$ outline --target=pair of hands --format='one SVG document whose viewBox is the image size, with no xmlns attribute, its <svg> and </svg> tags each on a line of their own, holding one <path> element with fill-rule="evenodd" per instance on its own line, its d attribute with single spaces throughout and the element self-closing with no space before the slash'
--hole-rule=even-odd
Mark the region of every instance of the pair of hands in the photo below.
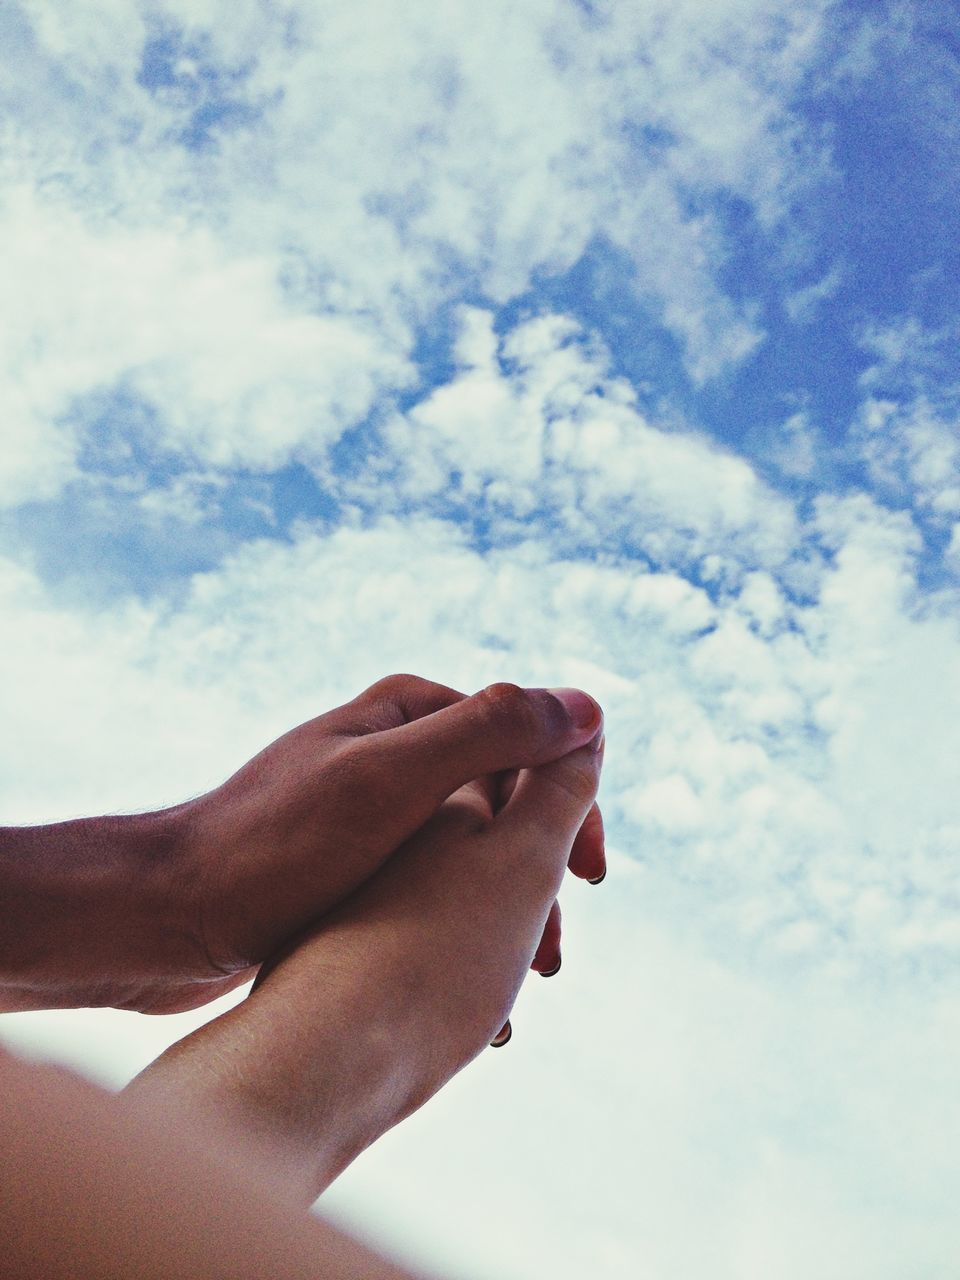
<svg viewBox="0 0 960 1280">
<path fill-rule="evenodd" d="M 496 811 L 508 800 L 518 771 L 554 762 L 599 736 L 603 714 L 592 698 L 577 690 L 527 690 L 499 683 L 472 697 L 414 676 L 396 675 L 377 682 L 352 701 L 291 731 L 267 747 L 219 788 L 171 812 L 180 831 L 165 874 L 173 924 L 157 947 L 158 980 L 122 994 L 122 1005 L 146 1012 L 173 1012 L 196 1007 L 245 982 L 295 934 L 349 896 L 448 803 Z M 605 874 L 602 819 L 594 800 L 599 776 L 591 768 L 582 788 L 585 807 L 568 853 L 572 873 L 596 881 Z M 552 922 L 544 948 L 559 946 L 558 921 Z M 471 801 L 455 793 L 482 780 L 483 805 L 474 785 Z M 543 837 L 550 841 L 549 816 Z"/>
<path fill-rule="evenodd" d="M 603 754 L 601 709 L 580 691 L 525 690 L 498 684 L 472 697 L 408 675 L 383 679 L 353 701 L 281 737 L 214 791 L 177 811 L 182 834 L 171 862 L 175 899 L 186 905 L 157 954 L 161 973 L 121 992 L 123 1005 L 157 1013 L 195 1007 L 262 973 L 248 1000 L 175 1045 L 134 1082 L 127 1093 L 164 1111 L 185 1099 L 263 1142 L 284 1181 L 309 1201 L 369 1142 L 417 1107 L 497 1035 L 529 967 L 549 975 L 560 966 L 560 916 L 555 899 L 565 868 L 594 883 L 605 875 L 602 822 L 595 800 Z"/>
</svg>

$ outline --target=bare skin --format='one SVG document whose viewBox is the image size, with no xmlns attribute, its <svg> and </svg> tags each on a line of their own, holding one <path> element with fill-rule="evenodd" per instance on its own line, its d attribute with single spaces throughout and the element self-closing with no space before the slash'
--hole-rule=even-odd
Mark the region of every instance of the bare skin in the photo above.
<svg viewBox="0 0 960 1280">
<path fill-rule="evenodd" d="M 363 1276 L 367 1280 L 405 1280 L 407 1273 L 376 1257 L 336 1231 L 297 1212 L 365 1143 L 414 1109 L 481 1050 L 504 1019 L 535 953 L 566 865 L 594 800 L 603 756 L 599 739 L 502 787 L 488 781 L 462 786 L 369 882 L 280 958 L 245 1004 L 182 1041 L 117 1099 L 50 1068 L 30 1068 L 0 1053 L 0 1083 L 8 1105 L 0 1111 L 0 1148 L 13 1175 L 0 1179 L 0 1219 L 5 1237 L 0 1276 L 25 1280 L 118 1280 L 122 1277 L 300 1280 Z"/>
<path fill-rule="evenodd" d="M 181 806 L 151 814 L 85 820 L 29 829 L 0 828 L 0 891 L 5 927 L 0 940 L 0 1011 L 102 1005 L 161 1014 L 198 1007 L 249 980 L 259 966 L 290 938 L 361 886 L 461 785 L 484 774 L 537 766 L 577 747 L 594 735 L 601 713 L 592 699 L 578 691 L 525 690 L 497 684 L 472 697 L 410 675 L 382 679 L 352 701 L 291 731 L 269 746 L 220 787 Z M 573 873 L 595 881 L 604 871 L 602 820 L 594 805 L 570 856 Z M 553 912 L 538 965 L 552 967 L 559 956 L 559 916 Z"/>
<path fill-rule="evenodd" d="M 130 1095 L 167 1116 L 188 1104 L 258 1143 L 289 1189 L 308 1205 L 365 1146 L 421 1105 L 486 1046 L 504 1022 L 538 947 L 577 834 L 595 800 L 603 754 L 599 738 L 555 763 L 522 773 L 502 807 L 493 779 L 466 785 L 360 890 L 291 948 L 244 1003 L 185 1038 L 150 1066 L 127 1090 Z"/>
<path fill-rule="evenodd" d="M 220 1280 L 411 1280 L 410 1273 L 378 1256 L 329 1225 L 291 1205 L 284 1190 L 238 1141 L 205 1129 L 202 1120 L 184 1116 L 178 1129 L 59 1069 L 29 1064 L 0 1051 L 0 1083 L 5 1101 L 0 1111 L 0 1143 L 5 1171 L 0 1176 L 0 1280 Z"/>
</svg>

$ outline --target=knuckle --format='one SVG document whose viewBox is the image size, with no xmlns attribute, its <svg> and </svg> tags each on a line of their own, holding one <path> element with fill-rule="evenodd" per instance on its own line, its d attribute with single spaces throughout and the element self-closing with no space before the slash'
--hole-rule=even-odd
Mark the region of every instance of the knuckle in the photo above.
<svg viewBox="0 0 960 1280">
<path fill-rule="evenodd" d="M 384 677 L 368 688 L 362 696 L 362 702 L 374 717 L 374 728 L 385 728 L 417 718 L 419 707 L 430 702 L 436 695 L 437 686 L 422 678 L 408 673 L 396 673 Z"/>
<path fill-rule="evenodd" d="M 399 723 L 408 722 L 452 703 L 462 700 L 463 695 L 444 685 L 410 673 L 397 673 L 383 677 L 361 695 L 366 705 L 390 712 Z"/>
<path fill-rule="evenodd" d="M 387 700 L 393 700 L 412 690 L 430 685 L 420 677 L 407 673 L 394 673 L 381 678 L 368 688 L 367 694 Z"/>
<path fill-rule="evenodd" d="M 509 728 L 512 734 L 528 740 L 539 736 L 540 717 L 526 690 L 511 682 L 497 682 L 487 687 L 481 694 L 486 715 L 498 727 Z"/>
</svg>

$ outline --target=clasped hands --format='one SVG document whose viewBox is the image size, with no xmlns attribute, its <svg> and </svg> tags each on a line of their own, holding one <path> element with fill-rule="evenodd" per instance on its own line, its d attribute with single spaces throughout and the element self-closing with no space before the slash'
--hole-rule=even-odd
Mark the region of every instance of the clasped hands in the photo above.
<svg viewBox="0 0 960 1280">
<path fill-rule="evenodd" d="M 605 875 L 602 822 L 595 800 L 603 754 L 602 714 L 594 701 L 577 690 L 528 690 L 497 684 L 472 697 L 412 676 L 393 676 L 275 741 L 219 788 L 174 809 L 104 825 L 63 839 L 85 839 L 89 880 L 73 918 L 78 952 L 69 958 L 69 991 L 54 993 L 41 945 L 33 973 L 19 979 L 25 1008 L 45 980 L 52 1003 L 106 1004 L 154 1013 L 195 1008 L 261 974 L 249 998 L 176 1044 L 127 1087 L 127 1098 L 167 1115 L 188 1112 L 246 1136 L 292 1197 L 308 1204 L 358 1152 L 422 1103 L 498 1035 L 529 967 L 549 975 L 559 966 L 560 920 L 555 898 L 565 867 L 594 883 Z M 67 875 L 55 857 L 50 863 L 55 884 Z"/>
</svg>

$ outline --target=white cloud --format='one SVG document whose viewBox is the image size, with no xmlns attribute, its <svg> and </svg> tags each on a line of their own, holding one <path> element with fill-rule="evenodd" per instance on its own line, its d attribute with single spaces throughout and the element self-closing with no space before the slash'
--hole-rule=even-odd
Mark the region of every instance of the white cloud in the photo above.
<svg viewBox="0 0 960 1280">
<path fill-rule="evenodd" d="M 884 493 L 911 501 L 932 519 L 943 520 L 960 515 L 960 426 L 955 415 L 946 418 L 921 394 L 906 403 L 868 397 L 862 405 L 859 425 L 862 451 L 874 482 Z"/>
<path fill-rule="evenodd" d="M 919 537 L 907 519 L 886 515 L 867 502 L 826 505 L 824 517 L 836 538 L 839 524 L 844 525 L 843 543 L 821 597 L 817 651 L 832 667 L 832 688 L 819 706 L 819 721 L 829 732 L 834 792 L 864 850 L 859 879 L 885 881 L 904 905 L 904 896 L 921 911 L 928 910 L 927 895 L 945 893 L 942 871 L 956 842 L 958 810 L 950 782 L 952 757 L 960 745 L 955 709 L 960 695 L 960 640 L 954 610 L 925 606 L 913 576 Z M 952 915 L 944 896 L 945 915 Z"/>
<path fill-rule="evenodd" d="M 158 411 L 160 443 L 173 451 L 223 467 L 269 469 L 283 464 L 293 452 L 320 455 L 345 427 L 365 415 L 377 394 L 411 380 L 403 350 L 392 349 L 367 321 L 300 313 L 283 300 L 272 263 L 259 258 L 227 259 L 209 233 L 171 226 L 163 229 L 92 228 L 61 202 L 45 202 L 23 187 L 8 194 L 0 212 L 0 268 L 8 285 L 0 311 L 0 381 L 8 407 L 7 436 L 13 446 L 0 463 L 0 502 L 11 504 L 51 494 L 76 471 L 70 421 L 84 397 L 116 386 L 135 393 Z"/>
<path fill-rule="evenodd" d="M 827 273 L 818 280 L 793 292 L 785 300 L 785 310 L 792 321 L 802 324 L 811 322 L 821 304 L 835 296 L 843 283 L 843 271 L 839 265 L 834 265 Z"/>
<path fill-rule="evenodd" d="M 863 348 L 877 358 L 859 378 L 864 394 L 852 438 L 879 493 L 892 505 L 912 505 L 923 518 L 944 529 L 960 512 L 960 407 L 949 371 L 958 333 L 953 326 L 937 330 L 926 330 L 915 317 L 906 317 L 889 324 L 868 326 L 860 337 Z"/>
<path fill-rule="evenodd" d="M 776 468 L 786 477 L 813 480 L 826 449 L 822 436 L 804 409 L 790 415 L 774 435 L 766 450 L 767 455 Z"/>
<path fill-rule="evenodd" d="M 618 247 L 635 264 L 637 290 L 655 303 L 684 344 L 693 376 L 707 378 L 750 352 L 761 336 L 752 310 L 729 301 L 717 279 L 725 235 L 709 208 L 690 210 L 718 191 L 747 200 L 767 227 L 784 222 L 798 187 L 814 170 L 785 104 L 816 51 L 825 0 L 729 0 L 691 18 L 685 7 L 660 2 L 604 13 L 593 23 L 578 8 L 541 0 L 519 11 L 499 1 L 468 12 L 426 0 L 398 9 L 382 0 L 361 12 L 340 4 L 294 4 L 274 13 L 259 5 L 114 2 L 102 26 L 40 4 L 20 5 L 21 73 L 15 100 L 28 133 L 8 131 L 6 171 L 64 190 L 79 208 L 115 209 L 118 227 L 165 233 L 174 212 L 215 235 L 221 260 L 260 263 L 262 271 L 283 272 L 291 298 L 347 318 L 376 315 L 380 343 L 403 349 L 406 326 L 458 292 L 465 280 L 499 302 L 524 291 L 536 271 L 558 271 L 573 264 L 596 236 Z M 180 142 L 204 110 L 238 102 L 248 112 L 199 154 L 186 153 Z M 177 40 L 169 49 L 173 83 L 149 89 L 138 77 L 140 53 L 147 38 Z M 271 377 L 270 362 L 258 362 L 249 376 Z M 98 149 L 96 169 L 87 162 L 90 145 Z"/>
<path fill-rule="evenodd" d="M 280 17 L 253 3 L 221 7 L 115 1 L 97 24 L 37 2 L 6 11 L 5 26 L 16 56 L 0 176 L 2 266 L 7 284 L 0 385 L 7 410 L 0 490 L 3 505 L 53 496 L 76 472 L 76 441 L 69 417 L 84 397 L 123 384 L 157 408 L 166 445 L 214 466 L 270 469 L 297 455 L 318 455 L 342 429 L 362 419 L 377 398 L 410 382 L 411 327 L 468 280 L 497 300 L 524 291 L 534 272 L 569 267 L 598 235 L 634 259 L 639 293 L 654 299 L 687 347 L 691 372 L 700 379 L 745 356 L 760 337 L 750 314 L 725 298 L 714 277 L 724 244 L 712 215 L 687 211 L 685 188 L 733 190 L 768 212 L 797 176 L 781 126 L 794 63 L 811 56 L 820 2 L 782 13 L 767 0 L 728 4 L 705 24 L 679 24 L 672 5 L 627 17 L 612 10 L 598 26 L 545 0 L 509 17 L 499 4 L 461 18 L 430 3 L 358 13 L 343 5 L 293 6 Z M 190 154 L 180 140 L 200 109 L 236 100 L 250 108 L 257 123 L 219 133 L 216 147 Z M 174 83 L 150 90 L 139 74 L 145 42 L 167 39 Z M 735 38 L 745 54 L 732 63 L 712 52 L 714 40 Z M 629 134 L 636 123 L 672 139 L 666 151 Z M 746 50 L 762 44 L 766 59 L 763 85 Z"/>
<path fill-rule="evenodd" d="M 797 532 L 791 505 L 765 486 L 746 462 L 691 431 L 662 429 L 648 421 L 628 383 L 610 376 L 608 355 L 596 341 L 589 342 L 570 319 L 548 314 L 519 325 L 498 344 L 493 333 L 493 314 L 467 308 L 461 315 L 460 373 L 451 381 L 436 388 L 404 417 L 394 416 L 383 428 L 388 454 L 383 463 L 397 467 L 400 492 L 414 502 L 439 497 L 485 503 L 497 513 L 524 517 L 539 507 L 580 543 L 632 548 L 663 564 L 688 564 L 708 555 L 718 557 L 716 566 L 781 564 L 793 554 Z M 451 490 L 452 473 L 459 477 L 458 488 Z"/>
<path fill-rule="evenodd" d="M 137 499 L 137 504 L 141 512 L 156 519 L 169 519 L 186 526 L 196 526 L 209 516 L 217 495 L 224 493 L 229 483 L 220 471 L 213 471 L 188 473 L 175 476 L 165 485 L 146 486 Z M 264 505 L 262 513 L 266 517 L 272 518 L 272 510 Z"/>
</svg>

